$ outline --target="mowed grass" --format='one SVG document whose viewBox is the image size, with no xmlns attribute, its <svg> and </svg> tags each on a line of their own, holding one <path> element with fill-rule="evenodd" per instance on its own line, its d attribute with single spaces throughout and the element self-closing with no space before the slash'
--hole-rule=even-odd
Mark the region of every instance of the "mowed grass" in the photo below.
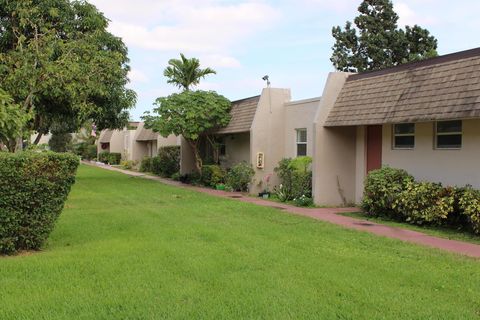
<svg viewBox="0 0 480 320">
<path fill-rule="evenodd" d="M 100 169 L 83 166 L 79 170 L 77 182 L 47 246 L 42 252 L 0 259 L 0 319 L 476 319 L 480 317 L 480 261 L 341 228 L 311 219 L 287 214 L 277 210 L 210 196 Z"/>
</svg>

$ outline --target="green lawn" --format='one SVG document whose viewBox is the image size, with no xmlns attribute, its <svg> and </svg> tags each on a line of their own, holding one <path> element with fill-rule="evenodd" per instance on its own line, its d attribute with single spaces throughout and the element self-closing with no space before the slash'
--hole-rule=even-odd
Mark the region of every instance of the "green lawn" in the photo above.
<svg viewBox="0 0 480 320">
<path fill-rule="evenodd" d="M 307 218 L 286 214 L 278 210 L 214 197 L 94 168 L 82 166 L 66 207 L 44 252 L 8 258 L 0 258 L 0 319 L 478 319 L 480 315 L 480 261 L 341 228 Z"/>
</svg>

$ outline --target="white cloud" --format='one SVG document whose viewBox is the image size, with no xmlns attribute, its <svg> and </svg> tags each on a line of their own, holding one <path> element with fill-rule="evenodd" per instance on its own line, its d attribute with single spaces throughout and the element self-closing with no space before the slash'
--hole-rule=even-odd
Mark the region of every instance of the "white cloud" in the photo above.
<svg viewBox="0 0 480 320">
<path fill-rule="evenodd" d="M 200 58 L 199 58 L 203 66 L 208 66 L 214 69 L 217 68 L 237 68 L 241 67 L 241 65 L 240 61 L 233 57 L 219 54 L 210 54 L 212 55 L 208 55 L 200 56 Z"/>
<path fill-rule="evenodd" d="M 405 2 L 395 2 L 394 5 L 394 11 L 398 14 L 399 18 L 398 24 L 400 27 L 404 27 L 406 25 L 412 26 L 416 24 L 424 27 L 429 25 L 436 24 L 436 19 L 428 15 L 420 15 Z"/>
<path fill-rule="evenodd" d="M 149 80 L 148 76 L 142 71 L 136 68 L 132 68 L 129 73 L 128 76 L 130 80 L 131 83 L 147 83 Z"/>
</svg>

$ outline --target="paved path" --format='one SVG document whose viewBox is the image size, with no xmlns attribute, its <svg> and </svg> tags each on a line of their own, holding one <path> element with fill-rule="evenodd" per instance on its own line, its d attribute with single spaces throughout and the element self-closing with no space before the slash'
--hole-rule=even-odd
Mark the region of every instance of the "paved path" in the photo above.
<svg viewBox="0 0 480 320">
<path fill-rule="evenodd" d="M 302 208 L 243 195 L 239 193 L 222 191 L 205 188 L 197 187 L 166 179 L 160 177 L 147 175 L 142 173 L 119 169 L 108 166 L 84 162 L 85 164 L 95 166 L 109 170 L 123 173 L 129 175 L 162 182 L 162 183 L 192 190 L 220 197 L 233 199 L 262 206 L 270 207 L 282 210 L 286 212 L 309 217 L 328 222 L 348 228 L 372 233 L 377 235 L 401 240 L 422 245 L 436 248 L 476 258 L 480 258 L 480 245 L 459 241 L 446 239 L 432 236 L 419 232 L 396 227 L 392 227 L 346 216 L 340 215 L 337 213 L 348 212 L 358 212 L 359 208 Z"/>
</svg>

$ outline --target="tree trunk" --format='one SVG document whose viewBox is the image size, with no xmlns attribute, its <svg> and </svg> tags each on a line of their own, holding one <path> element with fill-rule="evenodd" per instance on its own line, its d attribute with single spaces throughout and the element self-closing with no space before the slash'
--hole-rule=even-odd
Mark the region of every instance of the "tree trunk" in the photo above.
<svg viewBox="0 0 480 320">
<path fill-rule="evenodd" d="M 38 145 L 38 143 L 39 143 L 42 136 L 42 133 L 38 133 L 38 134 L 35 139 L 33 143 L 34 145 Z"/>
<path fill-rule="evenodd" d="M 187 140 L 194 154 L 195 159 L 195 163 L 196 169 L 199 174 L 201 174 L 202 170 L 202 167 L 203 163 L 201 158 L 200 153 L 198 149 L 198 141 Z"/>
</svg>

